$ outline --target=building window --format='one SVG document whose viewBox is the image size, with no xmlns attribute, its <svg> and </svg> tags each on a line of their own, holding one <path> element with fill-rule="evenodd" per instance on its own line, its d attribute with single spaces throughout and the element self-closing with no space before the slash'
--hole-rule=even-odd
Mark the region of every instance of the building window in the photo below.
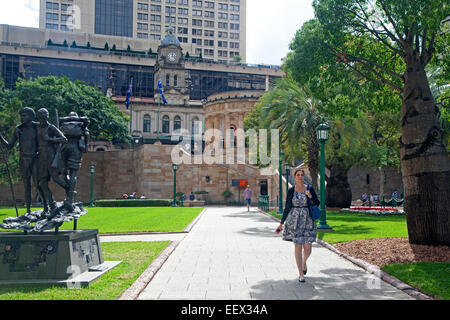
<svg viewBox="0 0 450 320">
<path fill-rule="evenodd" d="M 174 75 L 174 79 L 173 83 L 174 81 L 173 85 L 174 87 L 178 87 L 178 76 L 176 75 Z"/>
<path fill-rule="evenodd" d="M 166 75 L 166 87 L 169 87 L 170 85 L 170 75 Z"/>
<path fill-rule="evenodd" d="M 143 132 L 151 132 L 151 118 L 150 116 L 146 114 L 144 117 L 143 124 Z"/>
<path fill-rule="evenodd" d="M 173 126 L 174 131 L 181 129 L 181 118 L 178 116 L 177 115 L 174 119 L 174 128 Z"/>
<path fill-rule="evenodd" d="M 133 8 L 134 0 L 95 0 L 95 11 L 94 16 L 95 26 L 94 28 L 95 34 L 99 34 L 116 36 L 133 37 L 133 16 L 134 12 Z"/>
<path fill-rule="evenodd" d="M 53 10 L 59 10 L 59 3 L 52 2 L 48 2 L 47 0 L 46 5 L 46 9 Z"/>
<path fill-rule="evenodd" d="M 162 120 L 162 133 L 169 133 L 170 131 L 170 120 L 168 116 L 166 115 L 165 115 Z"/>
<path fill-rule="evenodd" d="M 199 133 L 200 122 L 198 117 L 194 117 L 192 120 L 192 134 L 199 134 L 200 132 Z"/>
</svg>

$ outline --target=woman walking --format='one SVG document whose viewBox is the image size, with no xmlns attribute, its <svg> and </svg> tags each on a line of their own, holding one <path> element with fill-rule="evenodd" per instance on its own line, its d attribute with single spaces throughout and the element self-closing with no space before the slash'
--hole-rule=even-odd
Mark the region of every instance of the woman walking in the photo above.
<svg viewBox="0 0 450 320">
<path fill-rule="evenodd" d="M 299 282 L 305 282 L 304 276 L 307 272 L 307 261 L 311 254 L 312 248 L 312 244 L 316 238 L 317 230 L 315 221 L 311 217 L 309 210 L 309 205 L 314 205 L 318 206 L 320 202 L 316 194 L 314 189 L 310 186 L 304 184 L 304 171 L 300 169 L 295 171 L 294 176 L 296 182 L 295 186 L 290 189 L 287 194 L 285 208 L 281 222 L 277 230 L 279 231 L 284 230 L 282 240 L 295 242 L 295 257 L 297 266 L 299 273 Z M 285 224 L 285 228 L 283 229 L 283 224 Z"/>
</svg>

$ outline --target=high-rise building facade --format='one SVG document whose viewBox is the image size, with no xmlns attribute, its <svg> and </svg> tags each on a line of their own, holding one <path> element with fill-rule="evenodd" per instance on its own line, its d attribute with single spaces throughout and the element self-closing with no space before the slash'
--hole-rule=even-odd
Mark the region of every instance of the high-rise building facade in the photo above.
<svg viewBox="0 0 450 320">
<path fill-rule="evenodd" d="M 122 37 L 145 41 L 153 41 L 159 43 L 164 37 L 167 29 L 170 25 L 175 28 L 175 33 L 181 44 L 189 45 L 192 49 L 191 55 L 223 62 L 228 62 L 240 57 L 242 62 L 246 61 L 246 0 L 101 0 L 41 0 L 40 15 L 40 29 L 47 29 L 103 35 L 114 37 Z"/>
</svg>

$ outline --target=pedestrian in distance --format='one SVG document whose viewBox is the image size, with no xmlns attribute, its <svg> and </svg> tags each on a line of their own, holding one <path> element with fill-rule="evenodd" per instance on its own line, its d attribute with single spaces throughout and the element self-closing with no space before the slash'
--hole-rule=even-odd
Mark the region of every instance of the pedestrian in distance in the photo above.
<svg viewBox="0 0 450 320">
<path fill-rule="evenodd" d="M 309 185 L 304 184 L 304 171 L 298 168 L 294 174 L 296 185 L 288 190 L 286 198 L 286 203 L 281 222 L 276 231 L 278 233 L 283 231 L 283 235 L 282 239 L 285 241 L 292 241 L 295 246 L 295 258 L 299 274 L 298 282 L 305 283 L 305 276 L 307 272 L 307 261 L 311 254 L 312 250 L 312 243 L 316 240 L 317 230 L 316 223 L 311 217 L 309 210 L 309 205 L 314 205 L 318 206 L 320 202 L 313 187 Z"/>
<path fill-rule="evenodd" d="M 250 211 L 251 200 L 252 196 L 252 191 L 249 185 L 247 185 L 246 189 L 244 191 L 244 196 L 245 202 L 247 206 L 248 211 Z"/>
<path fill-rule="evenodd" d="M 194 201 L 195 200 L 195 196 L 193 192 L 191 191 L 190 195 L 189 196 L 190 201 Z"/>
</svg>

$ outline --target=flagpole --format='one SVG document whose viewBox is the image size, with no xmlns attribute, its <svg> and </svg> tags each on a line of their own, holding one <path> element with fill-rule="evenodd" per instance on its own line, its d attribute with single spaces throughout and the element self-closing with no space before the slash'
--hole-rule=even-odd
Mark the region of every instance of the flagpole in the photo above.
<svg viewBox="0 0 450 320">
<path fill-rule="evenodd" d="M 132 99 L 133 95 L 131 90 L 130 101 L 130 136 L 132 136 L 132 114 L 133 110 L 132 103 Z"/>
<path fill-rule="evenodd" d="M 158 120 L 157 129 L 157 134 L 159 140 L 160 130 L 160 110 L 161 96 L 161 92 L 162 91 L 158 90 L 158 105 L 157 122 Z M 158 81 L 161 81 L 162 83 L 160 72 L 160 70 L 158 70 Z"/>
</svg>

